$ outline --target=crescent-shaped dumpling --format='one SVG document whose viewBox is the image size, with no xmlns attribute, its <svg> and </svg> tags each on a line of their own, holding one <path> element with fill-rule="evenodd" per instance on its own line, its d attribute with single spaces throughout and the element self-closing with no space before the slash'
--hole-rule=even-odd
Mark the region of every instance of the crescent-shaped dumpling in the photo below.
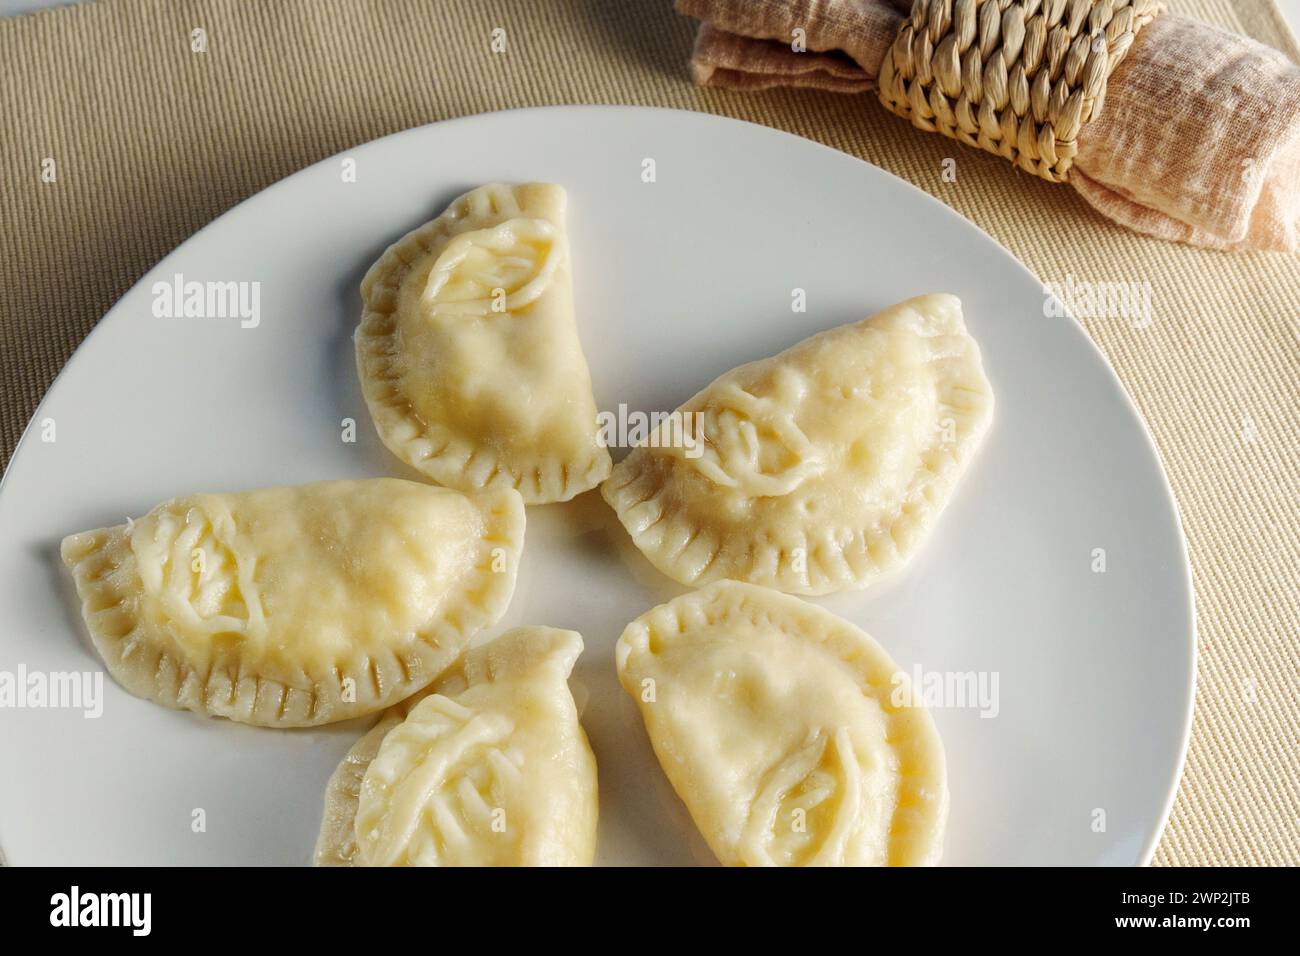
<svg viewBox="0 0 1300 956">
<path fill-rule="evenodd" d="M 427 686 L 459 658 L 473 634 L 501 618 L 512 594 L 524 536 L 524 505 L 510 488 L 473 497 L 417 482 L 386 479 L 327 482 L 230 494 L 199 494 L 166 501 L 135 522 L 70 536 L 62 543 L 62 556 L 74 576 L 88 630 L 109 671 L 131 693 L 164 705 L 262 726 L 285 727 L 325 724 L 382 709 Z"/>
<path fill-rule="evenodd" d="M 940 856 L 948 801 L 943 748 L 931 718 L 908 691 L 907 677 L 871 637 L 825 610 L 770 589 L 723 580 L 648 611 L 626 628 L 615 649 L 622 687 L 638 702 L 650 740 L 667 776 L 718 859 L 726 865 L 928 865 Z"/>
<path fill-rule="evenodd" d="M 592 384 L 575 323 L 563 188 L 548 184 L 508 185 L 492 184 L 462 195 L 442 215 L 398 240 L 371 268 L 362 282 L 363 316 L 356 335 L 357 362 L 364 396 L 382 441 L 395 455 L 439 484 L 465 491 L 503 487 L 516 488 L 529 504 L 566 500 L 595 486 L 609 474 L 612 460 L 600 440 Z"/>
<path fill-rule="evenodd" d="M 315 856 L 317 865 L 428 866 L 584 866 L 593 863 L 597 816 L 596 762 L 581 726 L 567 680 L 584 644 L 576 632 L 543 627 L 518 628 L 467 652 L 461 672 L 439 682 L 433 693 L 390 710 L 351 750 L 327 784 L 324 818 Z"/>
<path fill-rule="evenodd" d="M 700 585 L 724 577 L 814 596 L 860 586 L 905 562 L 941 511 L 991 423 L 994 398 L 975 341 L 967 334 L 958 299 L 949 295 L 929 295 L 905 301 L 860 322 L 820 333 L 773 357 L 743 365 L 721 376 L 679 408 L 681 433 L 694 441 L 649 440 L 619 463 L 601 490 L 640 550 L 659 570 L 683 584 Z"/>
</svg>

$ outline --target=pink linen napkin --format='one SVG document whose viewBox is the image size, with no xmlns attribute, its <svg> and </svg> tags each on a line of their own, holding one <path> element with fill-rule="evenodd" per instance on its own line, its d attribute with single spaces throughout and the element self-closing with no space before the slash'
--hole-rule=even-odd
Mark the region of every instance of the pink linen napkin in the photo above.
<svg viewBox="0 0 1300 956">
<path fill-rule="evenodd" d="M 1079 130 L 1075 160 L 1066 175 L 1069 184 L 1103 215 L 1138 232 L 1212 248 L 1296 251 L 1300 246 L 1300 68 L 1274 49 L 1201 22 L 1162 12 L 1142 28 L 1108 80 L 1100 112 Z M 698 84 L 752 90 L 783 85 L 846 93 L 873 91 L 880 69 L 912 7 L 912 0 L 676 0 L 678 11 L 702 21 L 691 59 L 692 76 Z"/>
</svg>

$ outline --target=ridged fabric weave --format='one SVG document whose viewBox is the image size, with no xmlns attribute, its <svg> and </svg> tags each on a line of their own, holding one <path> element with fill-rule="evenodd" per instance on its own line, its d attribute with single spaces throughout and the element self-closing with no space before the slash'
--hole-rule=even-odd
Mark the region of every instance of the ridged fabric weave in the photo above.
<svg viewBox="0 0 1300 956">
<path fill-rule="evenodd" d="M 1017 172 L 1004 161 L 911 128 L 864 96 L 789 89 L 743 93 L 696 88 L 687 68 L 696 26 L 664 1 L 375 2 L 109 0 L 0 21 L 0 174 L 3 178 L 0 307 L 0 441 L 6 462 L 41 396 L 78 343 L 117 298 L 165 254 L 225 209 L 305 165 L 386 133 L 442 119 L 512 107 L 565 103 L 631 103 L 715 112 L 784 129 L 867 159 L 927 190 L 993 235 L 1046 281 L 1150 283 L 1152 322 L 1083 318 L 1150 424 L 1180 504 L 1194 569 L 1200 648 L 1196 714 L 1187 771 L 1155 861 L 1162 864 L 1300 864 L 1300 540 L 1296 516 L 1300 487 L 1300 258 L 1277 253 L 1222 253 L 1146 238 L 1103 220 L 1080 196 Z M 1270 0 L 1169 0 L 1170 10 L 1238 30 L 1298 58 L 1295 41 Z M 490 30 L 507 29 L 508 53 L 490 52 Z M 190 52 L 190 31 L 205 28 L 210 51 Z M 58 183 L 41 182 L 43 158 L 57 158 Z M 944 159 L 957 159 L 957 181 L 945 182 Z"/>
</svg>

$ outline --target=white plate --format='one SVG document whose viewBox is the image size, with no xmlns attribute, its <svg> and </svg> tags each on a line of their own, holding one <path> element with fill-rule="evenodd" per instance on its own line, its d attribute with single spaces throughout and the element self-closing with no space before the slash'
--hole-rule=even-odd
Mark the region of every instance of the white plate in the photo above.
<svg viewBox="0 0 1300 956">
<path fill-rule="evenodd" d="M 722 371 L 920 292 L 959 294 L 997 394 L 997 421 L 987 443 L 932 538 L 908 569 L 883 586 L 819 602 L 869 630 L 908 671 L 997 675 L 997 717 L 950 705 L 934 712 L 947 750 L 952 809 L 944 859 L 948 864 L 1130 864 L 1148 861 L 1167 815 L 1185 752 L 1193 690 L 1194 632 L 1189 573 L 1178 515 L 1147 431 L 1101 354 L 1073 320 L 1045 317 L 1042 286 L 994 241 L 940 203 L 875 167 L 789 134 L 708 115 L 632 108 L 565 107 L 484 115 L 407 131 L 352 150 L 358 181 L 344 183 L 340 156 L 303 170 L 230 211 L 170 254 L 108 313 L 50 390 L 7 472 L 0 501 L 0 672 L 98 670 L 56 553 L 64 534 L 123 521 L 176 494 L 407 472 L 379 445 L 358 392 L 352 346 L 362 273 L 390 241 L 439 212 L 458 192 L 487 181 L 551 180 L 568 188 L 579 322 L 601 409 L 669 410 Z M 367 721 L 310 731 L 270 732 L 167 710 L 129 696 L 108 679 L 98 720 L 72 710 L 0 709 L 0 845 L 15 864 L 304 863 L 311 859 L 326 778 Z M 566 505 L 530 508 L 525 559 L 505 626 L 536 622 L 581 630 L 588 645 L 575 676 L 591 693 L 583 720 L 600 764 L 600 863 L 704 863 L 712 859 L 655 763 L 633 704 L 616 685 L 612 649 L 625 623 L 680 590 L 641 559 L 596 493 Z M 188 279 L 260 281 L 262 321 L 154 318 L 152 283 L 179 273 Z M 341 441 L 342 419 L 356 419 L 358 441 Z M 792 312 L 793 289 L 806 289 L 807 312 Z M 1106 573 L 1093 572 L 1096 548 L 1106 549 Z M 654 159 L 655 182 L 643 182 L 644 159 Z"/>
</svg>

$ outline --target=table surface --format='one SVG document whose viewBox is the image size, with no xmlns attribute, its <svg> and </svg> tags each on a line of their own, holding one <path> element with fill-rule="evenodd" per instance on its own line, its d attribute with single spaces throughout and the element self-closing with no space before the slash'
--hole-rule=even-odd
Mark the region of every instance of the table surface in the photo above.
<svg viewBox="0 0 1300 956">
<path fill-rule="evenodd" d="M 11 15 L 67 5 L 67 0 L 0 0 L 0 15 Z M 1300 36 L 1300 0 L 1275 0 L 1285 17 L 1293 32 Z"/>
</svg>

